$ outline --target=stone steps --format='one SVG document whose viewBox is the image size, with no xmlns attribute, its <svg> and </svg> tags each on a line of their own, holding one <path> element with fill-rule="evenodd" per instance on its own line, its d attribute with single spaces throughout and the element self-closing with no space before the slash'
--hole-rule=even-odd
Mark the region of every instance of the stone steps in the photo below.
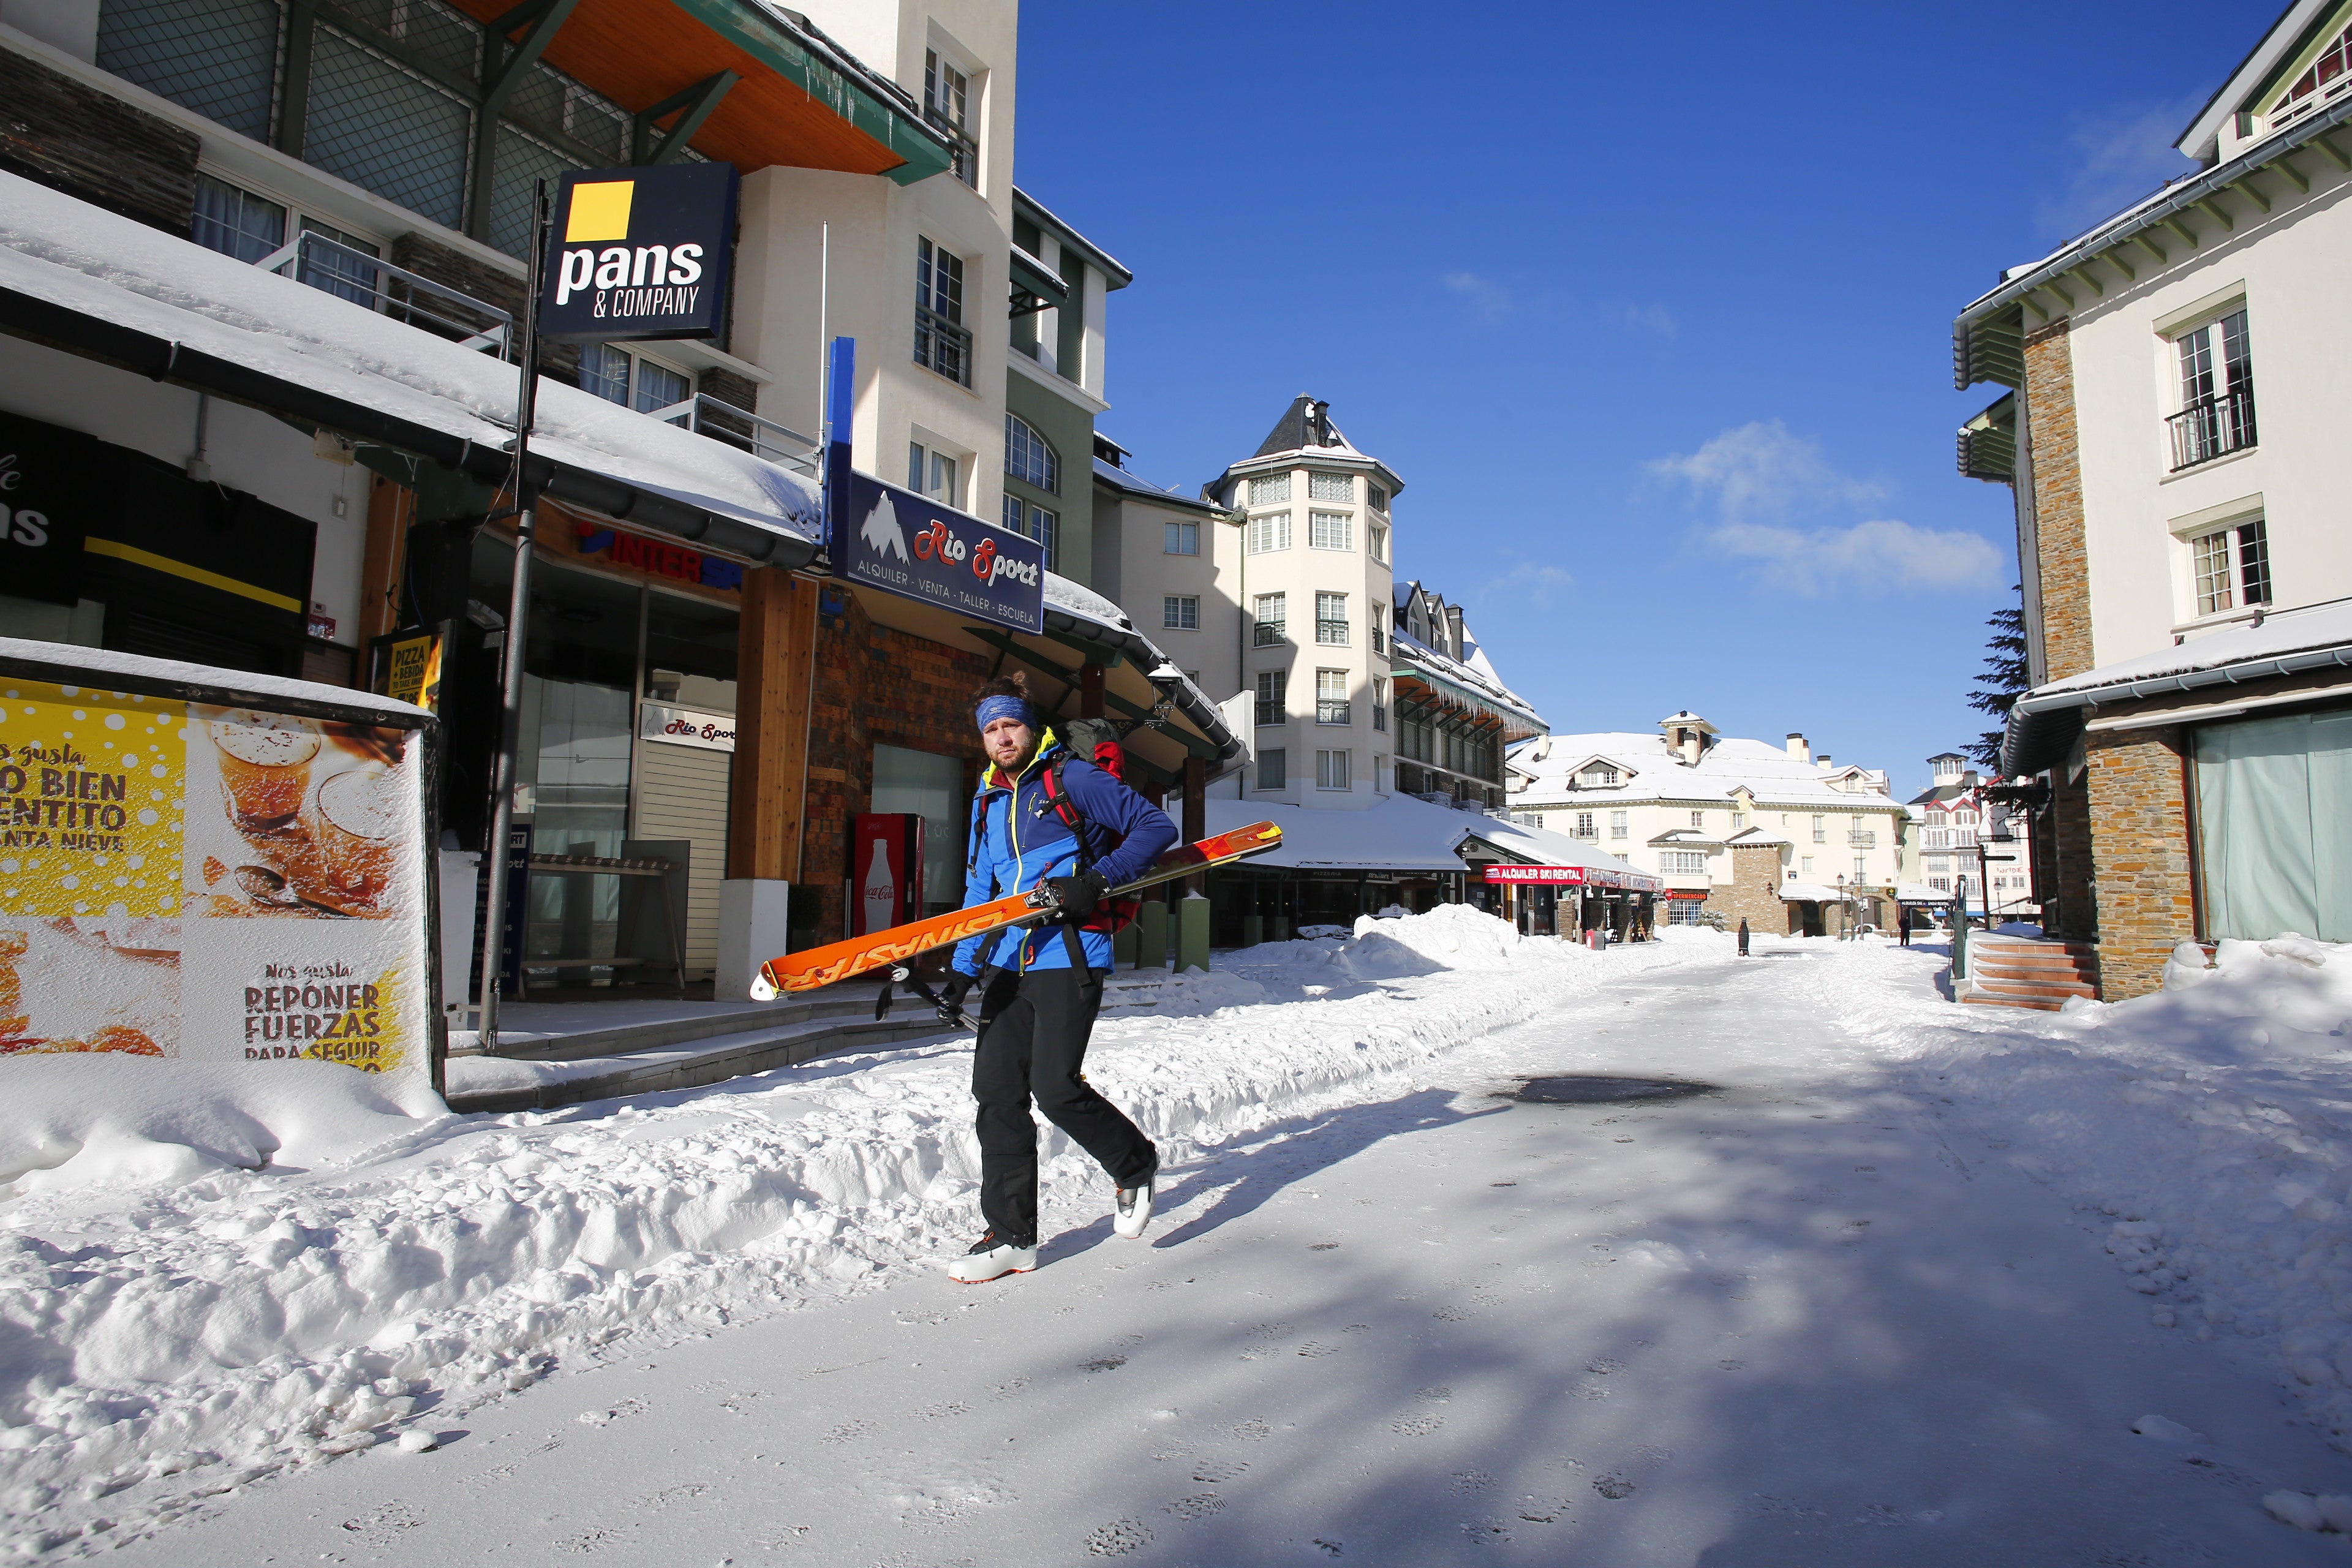
<svg viewBox="0 0 2352 1568">
<path fill-rule="evenodd" d="M 1989 936 L 1971 937 L 1968 944 L 1968 973 L 1959 1000 L 1979 1005 L 2013 1006 L 2043 1011 L 2060 1011 L 2068 997 L 2097 998 L 2096 951 L 2093 943 Z"/>
</svg>

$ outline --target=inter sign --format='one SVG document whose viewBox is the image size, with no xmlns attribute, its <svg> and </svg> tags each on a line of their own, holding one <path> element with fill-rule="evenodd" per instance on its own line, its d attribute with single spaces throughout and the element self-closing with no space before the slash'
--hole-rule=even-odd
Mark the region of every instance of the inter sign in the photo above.
<svg viewBox="0 0 2352 1568">
<path fill-rule="evenodd" d="M 738 175 L 732 164 L 709 163 L 564 173 L 557 193 L 540 305 L 539 328 L 543 336 L 564 341 L 709 338 L 722 331 L 736 211 Z"/>
</svg>

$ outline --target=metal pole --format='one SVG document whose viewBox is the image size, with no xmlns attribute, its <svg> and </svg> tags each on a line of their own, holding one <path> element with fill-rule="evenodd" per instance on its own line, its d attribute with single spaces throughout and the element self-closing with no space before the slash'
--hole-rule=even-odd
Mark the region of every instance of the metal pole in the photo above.
<svg viewBox="0 0 2352 1568">
<path fill-rule="evenodd" d="M 519 742 L 532 552 L 535 534 L 535 509 L 526 472 L 529 435 L 534 424 L 538 313 L 550 217 L 547 184 L 542 178 L 535 183 L 534 216 L 521 323 L 513 479 L 517 527 L 510 595 L 502 650 L 500 731 L 494 762 L 481 949 L 481 976 L 478 1005 L 479 1047 L 486 1052 L 496 1051 L 499 987 L 517 752 Z"/>
</svg>

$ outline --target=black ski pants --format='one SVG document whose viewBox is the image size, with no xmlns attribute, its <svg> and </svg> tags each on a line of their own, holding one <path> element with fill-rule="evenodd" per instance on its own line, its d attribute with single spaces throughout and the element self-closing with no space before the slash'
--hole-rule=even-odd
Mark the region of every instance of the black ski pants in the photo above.
<svg viewBox="0 0 2352 1568">
<path fill-rule="evenodd" d="M 997 973 L 982 996 L 972 1079 L 978 1139 L 982 1149 L 981 1206 L 988 1228 L 1002 1239 L 1030 1246 L 1036 1238 L 1038 1195 L 1037 1131 L 1029 1102 L 1097 1161 L 1118 1186 L 1138 1184 L 1157 1167 L 1157 1148 L 1126 1115 L 1097 1093 L 1083 1078 L 1084 1058 L 1100 1001 L 1103 973 L 1055 968 Z"/>
</svg>

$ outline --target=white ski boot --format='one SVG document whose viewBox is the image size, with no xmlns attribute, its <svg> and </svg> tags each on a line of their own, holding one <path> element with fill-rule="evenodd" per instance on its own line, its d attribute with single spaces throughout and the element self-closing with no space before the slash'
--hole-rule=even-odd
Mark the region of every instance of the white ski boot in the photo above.
<svg viewBox="0 0 2352 1568">
<path fill-rule="evenodd" d="M 1114 1232 L 1120 1238 L 1136 1239 L 1142 1236 L 1152 1215 L 1157 1165 L 1137 1186 L 1118 1188 L 1115 1198 Z"/>
<path fill-rule="evenodd" d="M 1003 1241 L 992 1231 L 975 1242 L 966 1253 L 947 1265 L 950 1278 L 964 1284 L 984 1282 L 1013 1274 L 1033 1271 L 1036 1266 L 1036 1248 L 1034 1244 L 1024 1247 Z"/>
</svg>

